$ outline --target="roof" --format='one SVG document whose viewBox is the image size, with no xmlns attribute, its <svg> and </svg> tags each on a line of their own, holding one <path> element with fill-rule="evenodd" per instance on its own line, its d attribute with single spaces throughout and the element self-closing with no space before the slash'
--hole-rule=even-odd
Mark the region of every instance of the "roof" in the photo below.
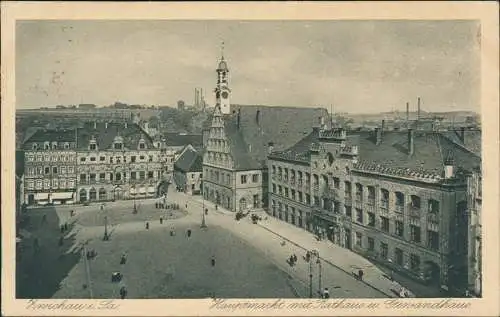
<svg viewBox="0 0 500 317">
<path fill-rule="evenodd" d="M 75 129 L 40 129 L 35 131 L 31 136 L 27 137 L 24 143 L 43 142 L 75 142 Z"/>
<path fill-rule="evenodd" d="M 235 161 L 235 168 L 239 170 L 248 170 L 265 168 L 266 163 L 269 143 L 273 143 L 276 151 L 287 149 L 295 144 L 310 133 L 312 127 L 318 125 L 321 115 L 326 118 L 328 114 L 326 109 L 320 108 L 281 107 L 263 106 L 247 106 L 237 105 L 232 107 L 233 114 L 225 116 L 225 123 L 226 135 L 230 140 L 232 154 Z M 238 112 L 240 117 L 238 128 Z"/>
<path fill-rule="evenodd" d="M 462 131 L 447 131 L 443 132 L 443 136 L 444 135 L 453 142 L 460 145 L 464 147 L 475 154 L 481 156 L 481 145 L 482 137 L 481 130 L 477 129 L 463 129 L 464 136 L 463 141 L 460 135 Z"/>
<path fill-rule="evenodd" d="M 202 172 L 203 159 L 203 155 L 200 153 L 189 148 L 179 157 L 174 165 L 174 168 L 180 170 L 184 172 Z"/>
<path fill-rule="evenodd" d="M 189 144 L 196 148 L 197 147 L 203 147 L 203 139 L 202 134 L 191 134 L 169 133 L 165 133 L 164 136 L 167 146 L 185 146 Z"/>
<path fill-rule="evenodd" d="M 481 165 L 481 158 L 464 147 L 451 140 L 441 132 L 427 131 L 414 131 L 414 153 L 409 156 L 408 137 L 408 131 L 384 131 L 381 143 L 377 144 L 373 133 L 374 132 L 351 132 L 347 137 L 347 146 L 358 145 L 359 161 L 357 167 L 361 168 L 372 166 L 394 170 L 410 171 L 425 174 L 442 175 L 446 160 L 453 160 L 457 168 L 471 172 Z M 310 145 L 319 141 L 318 134 L 318 128 L 314 130 L 293 146 L 285 150 L 273 152 L 269 157 L 294 161 L 310 162 Z"/>
<path fill-rule="evenodd" d="M 143 139 L 148 149 L 154 148 L 152 138 L 136 124 L 129 123 L 125 125 L 124 123 L 107 123 L 107 127 L 105 123 L 87 123 L 82 127 L 78 129 L 77 149 L 88 149 L 91 140 L 94 136 L 100 149 L 107 149 L 111 147 L 114 141 L 115 137 L 119 136 L 123 138 L 124 149 L 137 149 L 141 139 Z"/>
<path fill-rule="evenodd" d="M 16 150 L 15 157 L 16 163 L 15 168 L 15 172 L 16 176 L 21 177 L 24 173 L 25 162 L 25 158 L 24 151 L 22 151 Z"/>
</svg>

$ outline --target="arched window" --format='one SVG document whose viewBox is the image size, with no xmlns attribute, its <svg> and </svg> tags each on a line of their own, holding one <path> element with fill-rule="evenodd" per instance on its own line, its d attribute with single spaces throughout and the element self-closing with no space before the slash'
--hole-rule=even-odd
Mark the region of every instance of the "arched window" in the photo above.
<svg viewBox="0 0 500 317">
<path fill-rule="evenodd" d="M 99 191 L 99 200 L 106 200 L 106 190 L 104 188 L 100 188 Z"/>
</svg>

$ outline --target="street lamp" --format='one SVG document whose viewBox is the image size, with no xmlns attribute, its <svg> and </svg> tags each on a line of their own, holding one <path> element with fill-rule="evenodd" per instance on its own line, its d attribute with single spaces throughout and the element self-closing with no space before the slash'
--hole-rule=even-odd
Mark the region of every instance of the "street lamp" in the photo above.
<svg viewBox="0 0 500 317">
<path fill-rule="evenodd" d="M 202 205 L 202 222 L 200 227 L 203 228 L 207 228 L 205 216 L 205 213 L 204 194 L 203 192 Z"/>
<path fill-rule="evenodd" d="M 316 259 L 316 263 L 318 266 L 318 286 L 319 288 L 318 293 L 321 294 L 322 284 L 322 264 L 319 253 L 317 250 L 311 250 L 310 253 L 312 257 L 309 260 L 309 298 L 313 298 L 313 257 L 317 258 Z"/>
<path fill-rule="evenodd" d="M 109 240 L 108 227 L 108 223 L 107 212 L 105 212 L 104 219 L 104 234 L 103 239 L 104 241 L 108 241 Z M 100 207 L 101 211 L 105 210 L 104 209 L 104 205 L 102 203 Z"/>
</svg>

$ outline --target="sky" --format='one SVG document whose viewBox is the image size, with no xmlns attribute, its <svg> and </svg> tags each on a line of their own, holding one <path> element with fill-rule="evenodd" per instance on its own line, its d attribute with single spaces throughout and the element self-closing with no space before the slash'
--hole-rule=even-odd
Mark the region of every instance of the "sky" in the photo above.
<svg viewBox="0 0 500 317">
<path fill-rule="evenodd" d="M 174 21 L 88 21 L 18 21 L 16 28 L 16 105 L 18 109 L 86 103 L 106 106 L 118 101 L 131 104 L 175 106 L 178 100 L 193 104 L 195 87 L 203 88 L 206 102 L 213 106 L 216 80 L 216 67 L 221 54 L 221 42 L 224 41 L 224 55 L 230 70 L 231 102 L 237 104 L 334 108 L 334 112 L 373 113 L 406 109 L 406 102 L 410 102 L 411 110 L 415 110 L 417 97 L 421 97 L 423 111 L 480 111 L 480 60 L 479 23 L 472 21 Z"/>
</svg>

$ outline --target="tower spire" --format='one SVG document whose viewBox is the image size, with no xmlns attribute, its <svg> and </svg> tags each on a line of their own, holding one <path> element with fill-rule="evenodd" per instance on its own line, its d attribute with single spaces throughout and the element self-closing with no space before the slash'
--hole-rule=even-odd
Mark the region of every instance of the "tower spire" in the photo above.
<svg viewBox="0 0 500 317">
<path fill-rule="evenodd" d="M 221 60 L 224 60 L 224 41 L 222 41 L 221 44 Z"/>
</svg>

